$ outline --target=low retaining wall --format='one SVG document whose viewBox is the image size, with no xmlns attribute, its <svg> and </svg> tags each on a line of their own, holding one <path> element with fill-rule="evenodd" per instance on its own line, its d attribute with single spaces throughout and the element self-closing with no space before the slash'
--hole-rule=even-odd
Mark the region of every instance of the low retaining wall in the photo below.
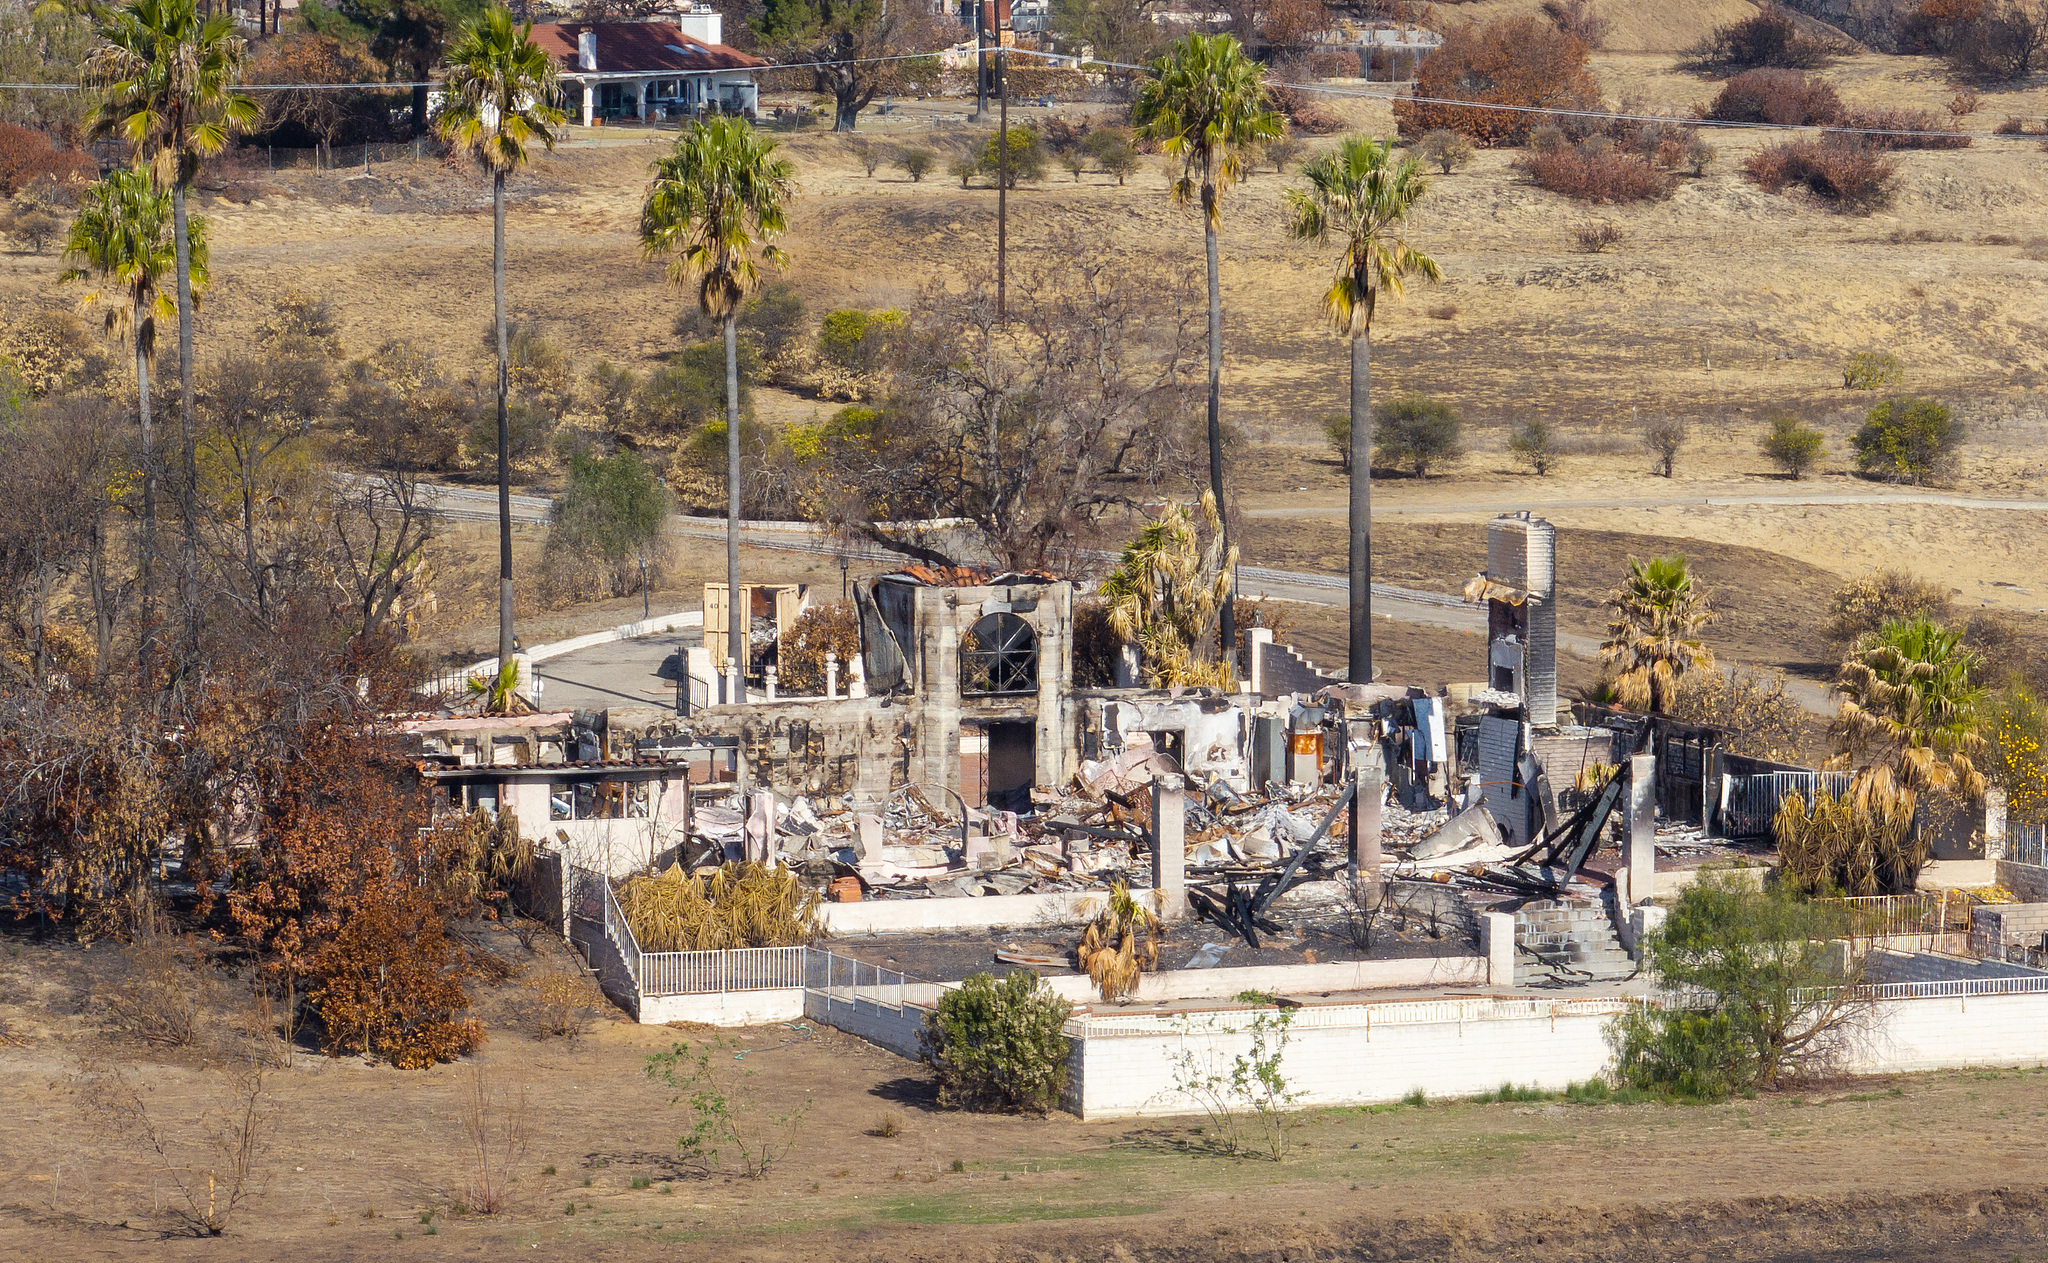
<svg viewBox="0 0 2048 1263">
<path fill-rule="evenodd" d="M 2018 898 L 2027 903 L 2048 902 L 2048 866 L 2023 863 L 2001 859 L 1994 864 L 1998 884 L 2013 892 Z"/>
<path fill-rule="evenodd" d="M 1016 927 L 1045 923 L 1073 924 L 1090 919 L 1103 907 L 1107 894 L 1099 890 L 1006 896 L 950 897 L 826 904 L 822 911 L 822 922 L 827 934 L 838 936 L 915 931 Z"/>
<path fill-rule="evenodd" d="M 1431 1096 L 1470 1096 L 1508 1084 L 1554 1090 L 1606 1073 L 1612 1061 L 1605 1028 L 1628 1000 L 1549 1001 L 1504 999 L 1313 1007 L 1295 1010 L 1280 1068 L 1300 1108 L 1392 1102 L 1418 1089 Z M 1199 1073 L 1227 1073 L 1231 1061 L 1252 1048 L 1251 1013 L 1152 1018 L 1142 1013 L 1081 1023 L 1067 1105 L 1085 1119 L 1199 1113 L 1199 1103 L 1176 1089 L 1176 1063 L 1191 1054 Z M 1870 1022 L 1851 1040 L 1843 1070 L 1855 1074 L 1902 1073 L 1981 1066 L 2048 1066 L 2048 992 L 1892 998 L 1875 1004 Z"/>
<path fill-rule="evenodd" d="M 1276 966 L 1165 971 L 1142 974 L 1134 998 L 1140 1002 L 1208 998 L 1229 998 L 1251 989 L 1276 994 L 1358 992 L 1409 987 L 1483 985 L 1489 981 L 1487 959 L 1476 955 Z M 1046 979 L 1049 990 L 1075 1003 L 1099 998 L 1095 986 L 1084 973 Z"/>
<path fill-rule="evenodd" d="M 1416 1004 L 1362 1005 L 1296 1010 L 1280 1069 L 1300 1108 L 1394 1102 L 1419 1089 L 1431 1096 L 1469 1096 L 1507 1083 L 1556 1090 L 1603 1073 L 1610 1059 L 1604 1025 L 1627 1001 L 1428 1001 L 1467 1020 L 1411 1021 Z M 1177 1059 L 1191 1053 L 1199 1074 L 1226 1073 L 1233 1058 L 1248 1053 L 1254 1037 L 1247 1030 L 1207 1028 L 1197 1019 L 1157 1021 L 1157 1033 L 1145 1033 L 1137 1021 L 1121 1032 L 1088 1035 L 1079 1042 L 1069 1106 L 1084 1119 L 1199 1113 L 1200 1103 L 1175 1089 Z M 1233 1013 L 1231 1025 L 1249 1023 L 1249 1013 Z"/>
<path fill-rule="evenodd" d="M 900 1007 L 836 990 L 811 990 L 805 994 L 804 1014 L 811 1019 L 826 1023 L 904 1058 L 915 1059 L 918 1054 L 917 1035 L 930 1008 L 907 1002 Z M 935 1003 L 938 987 L 930 987 L 930 1002 Z"/>
<path fill-rule="evenodd" d="M 761 990 L 735 991 L 641 998 L 637 1020 L 644 1025 L 680 1022 L 720 1026 L 764 1025 L 794 1020 L 805 1015 L 805 989 L 799 987 Z"/>
</svg>

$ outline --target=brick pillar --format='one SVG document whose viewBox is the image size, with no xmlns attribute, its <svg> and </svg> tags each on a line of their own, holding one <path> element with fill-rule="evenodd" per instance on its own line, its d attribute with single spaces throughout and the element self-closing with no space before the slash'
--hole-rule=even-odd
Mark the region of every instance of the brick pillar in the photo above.
<svg viewBox="0 0 2048 1263">
<path fill-rule="evenodd" d="M 1984 805 L 1984 858 L 1993 861 L 2003 860 L 2006 856 L 2006 823 L 2008 811 L 2008 798 L 2005 790 L 1993 787 L 1986 790 Z"/>
<path fill-rule="evenodd" d="M 1184 917 L 1187 909 L 1185 872 L 1186 864 L 1184 778 L 1176 775 L 1162 775 L 1154 778 L 1152 794 L 1153 885 L 1162 919 L 1170 921 Z"/>
<path fill-rule="evenodd" d="M 1636 755 L 1630 759 L 1625 796 L 1624 822 L 1630 897 L 1636 903 L 1652 901 L 1656 893 L 1654 840 L 1656 795 L 1655 788 L 1656 758 L 1652 755 Z"/>
</svg>

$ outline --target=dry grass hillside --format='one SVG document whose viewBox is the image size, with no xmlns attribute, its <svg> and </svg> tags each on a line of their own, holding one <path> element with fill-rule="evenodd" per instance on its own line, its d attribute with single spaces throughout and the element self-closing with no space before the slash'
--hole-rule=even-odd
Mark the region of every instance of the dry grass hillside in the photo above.
<svg viewBox="0 0 2048 1263">
<path fill-rule="evenodd" d="M 1873 397 L 1842 389 L 1841 363 L 1856 350 L 1888 348 L 1905 360 L 1908 389 L 1947 401 L 1971 431 L 1950 495 L 2038 499 L 2048 477 L 2048 422 L 2037 392 L 2048 375 L 2048 322 L 2038 296 L 2048 277 L 2048 176 L 2037 138 L 1984 138 L 1968 149 L 1900 153 L 1901 189 L 1890 209 L 1862 218 L 1758 190 L 1739 166 L 1767 137 L 1716 131 L 1717 162 L 1662 202 L 1596 209 L 1533 187 L 1514 170 L 1514 151 L 1482 151 L 1467 169 L 1436 180 L 1414 223 L 1414 241 L 1441 261 L 1447 279 L 1385 309 L 1376 327 L 1375 390 L 1420 390 L 1449 400 L 1466 418 L 1466 454 L 1426 481 L 1384 477 L 1375 491 L 1380 513 L 1419 521 L 1473 522 L 1508 508 L 1535 507 L 1570 529 L 1762 549 L 1831 577 L 1896 564 L 1947 580 L 1962 602 L 2031 611 L 2048 605 L 2031 587 L 2044 562 L 2038 514 L 1942 501 L 1853 477 L 1847 442 Z M 201 321 L 202 348 L 243 344 L 274 300 L 293 290 L 327 297 L 352 355 L 401 339 L 482 371 L 490 255 L 487 186 L 463 170 L 423 163 L 328 173 L 293 171 L 229 182 L 241 200 L 211 197 L 216 285 Z M 1319 424 L 1345 401 L 1342 346 L 1321 328 L 1317 307 L 1331 253 L 1287 240 L 1280 193 L 1295 177 L 1264 168 L 1229 195 L 1222 241 L 1228 327 L 1225 414 L 1240 436 L 1233 475 L 1242 507 L 1254 517 L 1335 525 L 1344 490 Z M 618 131 L 582 134 L 513 185 L 510 285 L 514 315 L 539 322 L 585 368 L 602 358 L 646 368 L 678 349 L 670 326 L 682 300 L 637 246 L 636 217 L 652 140 Z M 812 132 L 786 138 L 803 187 L 791 219 L 789 275 L 813 308 L 901 305 L 994 247 L 995 193 L 935 174 L 915 184 L 888 165 L 868 177 L 839 137 Z M 1197 219 L 1169 202 L 1158 160 L 1128 182 L 1057 172 L 1011 197 L 1011 249 L 1028 255 L 1077 230 L 1087 246 L 1179 269 L 1200 264 Z M 1859 55 L 1825 71 L 1850 104 L 1937 110 L 1955 90 L 1934 60 Z M 1606 52 L 1593 65 L 1608 99 L 1685 112 L 1714 88 L 1665 53 Z M 1747 3 L 1676 4 L 1614 6 L 1618 46 L 1682 46 Z M 935 101 L 862 120 L 869 139 L 952 150 L 975 142 L 957 101 Z M 1798 413 L 1829 436 L 1818 476 L 1796 484 L 1778 478 L 1755 446 L 1772 408 Z M 54 256 L 0 255 L 0 307 L 63 303 Z M 1504 450 L 1508 426 L 1534 416 L 1556 426 L 1566 453 L 1546 479 L 1521 473 Z M 1645 417 L 1684 417 L 1692 432 L 1673 479 L 1653 478 L 1638 433 Z M 2048 84 L 1988 94 L 1970 127 L 1985 132 L 2006 115 L 2048 116 Z M 770 390 L 759 401 L 769 419 L 799 420 L 835 405 Z M 1384 100 L 1331 98 L 1356 129 L 1392 131 Z M 1577 252 L 1573 229 L 1610 220 L 1623 236 L 1603 254 Z M 1252 556 L 1289 554 L 1281 534 L 1253 532 Z M 1510 0 L 1484 0 L 1457 10 L 1487 17 Z"/>
</svg>

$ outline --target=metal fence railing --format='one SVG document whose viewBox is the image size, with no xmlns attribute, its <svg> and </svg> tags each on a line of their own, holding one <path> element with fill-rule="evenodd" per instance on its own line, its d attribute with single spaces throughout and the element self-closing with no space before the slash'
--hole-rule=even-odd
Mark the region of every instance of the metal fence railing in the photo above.
<svg viewBox="0 0 2048 1263">
<path fill-rule="evenodd" d="M 1811 807 L 1817 791 L 1840 797 L 1849 791 L 1851 774 L 1846 772 L 1775 771 L 1728 777 L 1727 794 L 1720 822 L 1721 831 L 1730 838 L 1745 840 L 1769 837 L 1779 809 L 1788 795 L 1798 793 Z"/>
<path fill-rule="evenodd" d="M 1979 903 L 1963 891 L 1945 889 L 1904 895 L 1851 897 L 1815 901 L 1844 909 L 1848 920 L 1848 932 L 1851 936 L 1866 938 L 1904 936 L 1922 936 L 1971 931 L 1971 910 Z"/>
<path fill-rule="evenodd" d="M 832 1004 L 865 1002 L 900 1012 L 909 1003 L 908 992 L 910 986 L 925 981 L 907 974 L 819 948 L 805 950 L 805 988 L 823 998 L 828 1010 Z"/>
<path fill-rule="evenodd" d="M 2033 865 L 2048 865 L 2048 823 L 2010 823 L 2006 825 L 2005 842 L 2005 859 L 2010 862 Z"/>
<path fill-rule="evenodd" d="M 733 991 L 798 988 L 805 985 L 805 950 L 803 946 L 688 952 L 640 952 L 639 986 L 642 997 L 719 993 Z"/>
</svg>

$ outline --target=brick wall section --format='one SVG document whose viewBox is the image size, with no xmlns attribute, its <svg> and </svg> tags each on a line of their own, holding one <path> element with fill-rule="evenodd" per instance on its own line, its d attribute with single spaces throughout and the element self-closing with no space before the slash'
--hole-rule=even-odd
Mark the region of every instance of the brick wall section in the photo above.
<svg viewBox="0 0 2048 1263">
<path fill-rule="evenodd" d="M 1996 869 L 1999 884 L 2012 892 L 2026 903 L 2048 903 L 2048 867 L 1999 860 Z"/>
<path fill-rule="evenodd" d="M 2023 943 L 2039 946 L 2044 934 L 2048 934 L 2048 902 L 1988 905 L 1972 909 L 1972 932 L 1987 937 L 1994 943 Z"/>
<path fill-rule="evenodd" d="M 1321 672 L 1312 663 L 1288 646 L 1275 643 L 1267 643 L 1261 647 L 1261 690 L 1268 697 L 1289 693 L 1313 693 L 1340 679 L 1338 674 Z"/>
</svg>

